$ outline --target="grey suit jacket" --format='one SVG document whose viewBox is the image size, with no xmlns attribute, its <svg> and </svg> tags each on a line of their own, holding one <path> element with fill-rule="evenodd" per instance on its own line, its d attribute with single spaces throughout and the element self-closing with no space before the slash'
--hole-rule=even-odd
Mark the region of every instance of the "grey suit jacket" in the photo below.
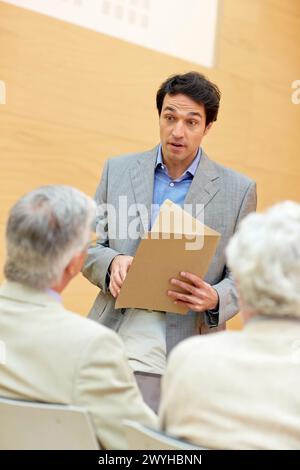
<svg viewBox="0 0 300 470">
<path fill-rule="evenodd" d="M 168 352 L 180 341 L 195 334 L 210 332 L 225 328 L 225 322 L 238 312 L 235 286 L 225 263 L 225 248 L 229 239 L 235 231 L 240 220 L 247 214 L 256 209 L 256 183 L 245 176 L 211 161 L 203 151 L 201 160 L 185 200 L 185 204 L 204 204 L 204 223 L 221 233 L 221 239 L 209 269 L 204 280 L 214 286 L 219 296 L 219 314 L 201 314 L 191 311 L 184 316 L 167 312 L 167 335 L 166 339 Z M 124 208 L 120 207 L 120 196 L 127 196 L 127 206 L 136 205 L 136 214 L 139 218 L 141 233 L 149 227 L 150 208 L 153 200 L 154 172 L 158 146 L 151 150 L 143 153 L 126 155 L 108 160 L 105 165 L 95 197 L 97 204 L 110 204 L 118 214 L 124 212 Z M 134 256 L 140 241 L 139 237 L 135 240 L 117 236 L 113 229 L 117 232 L 120 227 L 113 227 L 108 221 L 108 232 L 103 235 L 97 246 L 90 249 L 83 272 L 86 277 L 101 289 L 90 312 L 90 318 L 118 331 L 124 317 L 124 311 L 114 308 L 115 301 L 107 289 L 106 280 L 108 269 L 114 257 L 119 254 Z M 97 231 L 102 232 L 107 221 L 100 214 L 97 221 Z M 148 217 L 141 209 L 141 203 L 148 208 Z"/>
</svg>

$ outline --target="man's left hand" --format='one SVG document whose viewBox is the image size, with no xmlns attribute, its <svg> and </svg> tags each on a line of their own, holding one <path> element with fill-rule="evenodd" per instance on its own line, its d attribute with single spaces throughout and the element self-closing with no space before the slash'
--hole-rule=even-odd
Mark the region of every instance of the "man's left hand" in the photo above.
<svg viewBox="0 0 300 470">
<path fill-rule="evenodd" d="M 173 286 L 179 287 L 185 292 L 181 293 L 172 290 L 168 290 L 168 295 L 173 299 L 175 304 L 183 304 L 191 310 L 198 312 L 202 312 L 215 309 L 218 305 L 219 299 L 217 291 L 209 284 L 196 275 L 188 272 L 181 272 L 180 276 L 188 281 L 188 282 L 174 278 L 170 281 Z"/>
</svg>

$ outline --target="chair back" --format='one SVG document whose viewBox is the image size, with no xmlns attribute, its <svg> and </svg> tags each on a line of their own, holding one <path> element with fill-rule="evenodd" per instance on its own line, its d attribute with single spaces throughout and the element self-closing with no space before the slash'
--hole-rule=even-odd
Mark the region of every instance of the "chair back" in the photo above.
<svg viewBox="0 0 300 470">
<path fill-rule="evenodd" d="M 69 405 L 49 404 L 8 399 L 0 397 L 0 450 L 96 450 L 100 449 L 99 448 L 93 426 L 87 411 L 81 408 Z"/>
<path fill-rule="evenodd" d="M 133 421 L 126 420 L 124 423 L 127 441 L 130 450 L 204 450 L 204 448 L 199 447 L 166 434 L 160 431 L 155 430 Z"/>
</svg>

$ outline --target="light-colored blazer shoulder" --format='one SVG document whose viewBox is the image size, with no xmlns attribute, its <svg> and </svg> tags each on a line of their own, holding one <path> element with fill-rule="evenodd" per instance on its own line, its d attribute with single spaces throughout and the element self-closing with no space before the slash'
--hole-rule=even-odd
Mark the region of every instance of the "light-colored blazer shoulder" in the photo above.
<svg viewBox="0 0 300 470">
<path fill-rule="evenodd" d="M 6 366 L 1 372 L 0 395 L 16 398 L 52 403 L 72 404 L 85 407 L 91 414 L 97 436 L 102 446 L 108 449 L 126 449 L 127 445 L 122 419 L 131 419 L 152 427 L 156 425 L 156 416 L 144 403 L 127 360 L 122 342 L 116 333 L 104 326 L 64 309 L 62 305 L 44 292 L 38 292 L 15 283 L 6 283 L 0 290 L 0 324 L 1 340 L 7 344 L 7 355 L 9 359 Z"/>
<path fill-rule="evenodd" d="M 296 417 L 300 404 L 299 392 L 300 380 L 298 372 L 299 365 L 293 347 L 300 333 L 300 321 L 296 318 L 273 318 L 263 315 L 252 318 L 242 331 L 231 331 L 189 338 L 178 345 L 170 354 L 167 369 L 162 382 L 162 397 L 159 415 L 162 427 L 168 432 L 202 446 L 214 449 L 300 449 L 300 424 Z"/>
</svg>

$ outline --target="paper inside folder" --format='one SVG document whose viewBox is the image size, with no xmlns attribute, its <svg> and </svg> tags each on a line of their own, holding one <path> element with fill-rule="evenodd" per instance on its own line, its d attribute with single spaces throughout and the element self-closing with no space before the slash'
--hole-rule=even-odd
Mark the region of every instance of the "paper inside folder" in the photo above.
<svg viewBox="0 0 300 470">
<path fill-rule="evenodd" d="M 197 219 L 170 200 L 166 200 L 161 207 L 151 231 L 146 233 L 141 241 L 116 302 L 116 308 L 133 308 L 153 310 L 183 314 L 187 313 L 188 308 L 174 303 L 167 293 L 170 289 L 180 291 L 180 289 L 174 287 L 169 283 L 172 277 L 180 278 L 180 271 L 191 272 L 203 278 L 207 272 L 218 243 L 220 237 L 219 233 L 203 224 Z"/>
</svg>

